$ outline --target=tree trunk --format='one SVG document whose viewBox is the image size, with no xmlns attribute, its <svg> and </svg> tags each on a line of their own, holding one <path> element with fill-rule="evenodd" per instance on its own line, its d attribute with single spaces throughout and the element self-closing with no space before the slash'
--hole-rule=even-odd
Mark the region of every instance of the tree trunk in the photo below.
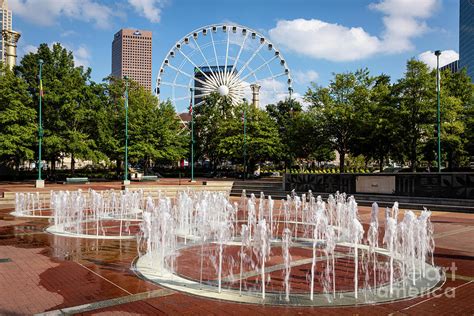
<svg viewBox="0 0 474 316">
<path fill-rule="evenodd" d="M 417 161 L 416 144 L 416 138 L 412 140 L 411 157 L 411 166 L 412 172 L 416 172 L 417 166 Z"/>
<path fill-rule="evenodd" d="M 344 172 L 345 158 L 345 151 L 343 150 L 339 151 L 338 152 L 340 156 L 340 163 L 339 167 L 340 169 L 340 173 L 343 173 Z"/>
<path fill-rule="evenodd" d="M 56 160 L 57 159 L 53 158 L 52 157 L 51 162 L 50 175 L 53 176 L 54 176 L 56 167 L 55 164 Z"/>
<path fill-rule="evenodd" d="M 454 155 L 452 151 L 448 153 L 448 167 L 451 171 L 455 166 L 454 165 Z"/>
<path fill-rule="evenodd" d="M 121 165 L 122 161 L 119 159 L 117 159 L 116 162 L 116 172 L 117 178 L 120 178 L 121 172 L 122 170 Z"/>
<path fill-rule="evenodd" d="M 71 154 L 71 174 L 74 175 L 75 173 L 75 161 L 74 154 Z"/>
<path fill-rule="evenodd" d="M 144 165 L 143 168 L 144 166 L 143 174 L 146 175 L 147 175 L 148 165 L 149 167 L 149 161 L 148 157 L 145 157 L 144 161 Z"/>
<path fill-rule="evenodd" d="M 379 171 L 382 172 L 383 170 L 383 166 L 384 158 L 382 155 L 379 159 Z"/>
</svg>

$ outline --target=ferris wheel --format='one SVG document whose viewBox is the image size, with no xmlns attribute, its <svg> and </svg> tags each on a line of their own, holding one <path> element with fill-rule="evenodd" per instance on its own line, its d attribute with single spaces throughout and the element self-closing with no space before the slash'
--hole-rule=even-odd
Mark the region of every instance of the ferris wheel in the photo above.
<svg viewBox="0 0 474 316">
<path fill-rule="evenodd" d="M 289 68 L 281 52 L 266 38 L 258 32 L 247 27 L 233 24 L 215 24 L 202 27 L 191 32 L 179 40 L 169 51 L 161 64 L 156 81 L 156 92 L 161 100 L 170 100 L 178 112 L 184 112 L 189 106 L 191 97 L 194 97 L 194 104 L 197 106 L 203 103 L 205 97 L 214 92 L 227 97 L 233 105 L 239 104 L 243 99 L 252 100 L 257 93 L 261 105 L 278 102 L 292 95 L 292 80 Z"/>
</svg>

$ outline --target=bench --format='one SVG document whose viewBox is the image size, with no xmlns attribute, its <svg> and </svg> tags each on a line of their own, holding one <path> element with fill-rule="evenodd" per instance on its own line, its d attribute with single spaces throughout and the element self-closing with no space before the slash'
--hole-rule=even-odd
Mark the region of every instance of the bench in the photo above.
<svg viewBox="0 0 474 316">
<path fill-rule="evenodd" d="M 149 175 L 145 176 L 145 175 L 141 177 L 139 181 L 158 181 L 158 176 L 154 175 Z"/>
<path fill-rule="evenodd" d="M 75 178 L 66 178 L 66 184 L 84 184 L 89 183 L 89 179 L 86 177 L 77 177 Z"/>
</svg>

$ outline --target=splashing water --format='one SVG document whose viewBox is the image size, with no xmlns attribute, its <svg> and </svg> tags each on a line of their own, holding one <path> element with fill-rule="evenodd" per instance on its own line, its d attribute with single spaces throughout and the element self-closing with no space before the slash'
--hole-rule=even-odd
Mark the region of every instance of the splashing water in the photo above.
<svg viewBox="0 0 474 316">
<path fill-rule="evenodd" d="M 283 231 L 282 244 L 282 252 L 284 264 L 284 278 L 285 296 L 285 300 L 288 301 L 290 300 L 290 286 L 289 281 L 291 269 L 291 257 L 290 253 L 291 241 L 291 232 L 288 228 Z"/>
</svg>

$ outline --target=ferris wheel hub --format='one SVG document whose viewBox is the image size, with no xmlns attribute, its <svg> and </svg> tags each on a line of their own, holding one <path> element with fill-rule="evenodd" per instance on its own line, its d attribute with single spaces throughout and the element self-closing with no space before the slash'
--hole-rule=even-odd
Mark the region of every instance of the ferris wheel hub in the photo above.
<svg viewBox="0 0 474 316">
<path fill-rule="evenodd" d="M 217 91 L 219 94 L 219 95 L 223 96 L 227 96 L 229 93 L 229 89 L 226 85 L 222 85 L 218 87 Z"/>
</svg>

